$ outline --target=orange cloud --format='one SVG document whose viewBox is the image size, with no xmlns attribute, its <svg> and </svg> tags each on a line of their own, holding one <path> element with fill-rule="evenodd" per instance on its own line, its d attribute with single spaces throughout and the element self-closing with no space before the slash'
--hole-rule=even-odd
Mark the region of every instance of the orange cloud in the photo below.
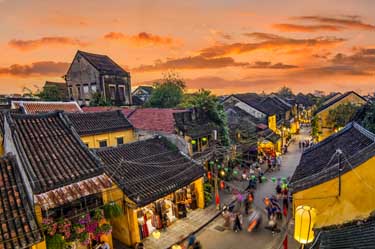
<svg viewBox="0 0 375 249">
<path fill-rule="evenodd" d="M 64 62 L 42 61 L 41 61 L 23 65 L 18 64 L 14 64 L 8 67 L 0 67 L 0 76 L 5 75 L 17 77 L 21 77 L 44 76 L 61 76 L 67 72 L 70 63 Z"/>
<path fill-rule="evenodd" d="M 159 71 L 173 69 L 203 69 L 218 68 L 234 66 L 235 67 L 240 67 L 248 65 L 248 63 L 239 62 L 235 62 L 233 58 L 229 57 L 213 58 L 206 58 L 202 56 L 193 56 L 189 57 L 185 57 L 176 59 L 171 59 L 164 62 L 160 61 L 157 62 L 153 65 L 141 65 L 133 70 L 140 72 L 149 71 Z"/>
<path fill-rule="evenodd" d="M 298 16 L 300 17 L 295 17 L 291 19 L 301 20 L 312 21 L 322 23 L 338 25 L 341 25 L 347 28 L 359 29 L 364 30 L 375 30 L 375 25 L 370 24 L 362 22 L 358 16 L 345 16 L 345 18 L 334 18 L 319 16 Z"/>
<path fill-rule="evenodd" d="M 150 45 L 169 46 L 174 45 L 179 42 L 172 38 L 173 37 L 165 36 L 161 36 L 145 32 L 141 32 L 135 35 L 129 35 L 119 32 L 110 32 L 105 35 L 104 38 L 110 40 L 117 40 L 126 42 L 130 42 L 135 45 Z"/>
<path fill-rule="evenodd" d="M 334 37 L 321 37 L 305 39 L 297 39 L 279 36 L 277 35 L 265 33 L 246 33 L 245 36 L 259 40 L 259 42 L 251 43 L 244 43 L 222 44 L 206 48 L 200 51 L 200 55 L 207 57 L 218 57 L 233 54 L 241 54 L 250 52 L 258 50 L 287 49 L 292 49 L 311 48 L 318 47 L 316 48 L 335 46 L 345 41 L 345 39 Z"/>
<path fill-rule="evenodd" d="M 280 62 L 278 63 L 272 64 L 271 62 L 267 61 L 257 61 L 253 64 L 248 66 L 249 68 L 264 69 L 289 69 L 296 68 L 299 66 L 285 64 Z"/>
<path fill-rule="evenodd" d="M 276 24 L 272 25 L 272 27 L 282 32 L 309 32 L 328 31 L 339 31 L 343 29 L 344 28 L 340 26 L 330 25 L 304 25 L 290 24 L 286 24 L 282 23 L 280 24 Z"/>
<path fill-rule="evenodd" d="M 36 49 L 43 46 L 56 45 L 66 45 L 81 46 L 85 46 L 89 44 L 85 42 L 83 42 L 78 39 L 67 37 L 62 37 L 56 36 L 54 37 L 43 37 L 39 39 L 31 40 L 25 40 L 15 39 L 11 40 L 8 44 L 12 47 L 21 50 L 31 50 Z"/>
</svg>

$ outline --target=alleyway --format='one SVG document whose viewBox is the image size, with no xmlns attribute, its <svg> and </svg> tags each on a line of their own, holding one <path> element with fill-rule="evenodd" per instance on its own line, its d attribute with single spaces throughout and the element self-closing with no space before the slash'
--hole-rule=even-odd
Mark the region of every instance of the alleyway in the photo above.
<svg viewBox="0 0 375 249">
<path fill-rule="evenodd" d="M 264 229 L 266 218 L 263 219 L 263 224 L 258 231 L 255 231 L 250 234 L 245 231 L 239 233 L 235 233 L 231 230 L 220 231 L 220 229 L 216 229 L 222 227 L 224 222 L 222 218 L 220 217 L 210 224 L 198 234 L 198 238 L 205 249 L 227 249 L 262 248 L 278 249 L 278 247 L 281 242 L 281 235 L 272 235 L 270 231 Z M 287 154 L 283 155 L 283 163 L 280 171 L 268 173 L 266 175 L 268 179 L 272 177 L 280 178 L 283 177 L 288 177 L 292 175 L 300 159 L 302 152 L 303 151 L 299 149 L 298 142 L 309 138 L 309 131 L 306 129 L 302 129 L 300 135 L 295 135 L 295 141 L 289 146 Z M 263 211 L 264 206 L 262 198 L 267 195 L 274 193 L 276 184 L 269 180 L 266 183 L 258 184 L 258 185 L 255 195 L 255 205 Z M 247 187 L 247 182 L 234 182 L 239 189 L 243 189 Z M 290 242 L 289 248 L 294 248 Z M 293 242 L 292 238 L 288 241 Z"/>
</svg>

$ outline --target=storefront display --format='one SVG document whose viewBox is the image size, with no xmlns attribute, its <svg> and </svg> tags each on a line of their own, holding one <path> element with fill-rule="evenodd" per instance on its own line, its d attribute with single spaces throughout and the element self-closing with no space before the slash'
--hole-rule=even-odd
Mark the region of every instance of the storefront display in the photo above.
<svg viewBox="0 0 375 249">
<path fill-rule="evenodd" d="M 187 217 L 189 210 L 193 210 L 197 209 L 197 196 L 195 187 L 194 183 L 167 196 L 144 207 L 140 208 L 137 212 L 138 226 L 140 233 L 141 240 L 146 237 L 150 236 L 154 231 L 165 228 L 169 226 L 175 221 L 179 219 Z"/>
</svg>

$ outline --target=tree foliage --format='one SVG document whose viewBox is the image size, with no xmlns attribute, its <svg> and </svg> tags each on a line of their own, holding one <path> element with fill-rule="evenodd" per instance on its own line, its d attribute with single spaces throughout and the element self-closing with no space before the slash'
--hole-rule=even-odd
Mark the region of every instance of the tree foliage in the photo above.
<svg viewBox="0 0 375 249">
<path fill-rule="evenodd" d="M 200 89 L 198 92 L 191 94 L 185 94 L 182 102 L 179 106 L 183 108 L 199 108 L 206 112 L 211 120 L 217 124 L 221 129 L 220 133 L 221 137 L 221 140 L 224 145 L 229 145 L 229 134 L 226 114 L 224 110 L 223 105 L 219 102 L 217 97 L 208 90 L 204 89 Z"/>
<path fill-rule="evenodd" d="M 49 85 L 51 86 L 45 86 L 44 85 L 43 90 L 36 94 L 40 99 L 47 101 L 61 101 L 62 99 L 61 94 L 58 87 L 54 85 Z"/>
<path fill-rule="evenodd" d="M 334 109 L 333 109 L 329 111 L 328 122 L 335 128 L 343 127 L 352 120 L 354 116 L 360 107 L 359 106 L 349 102 L 350 103 L 341 104 Z"/>
<path fill-rule="evenodd" d="M 180 78 L 178 74 L 171 72 L 164 75 L 163 79 L 158 82 L 154 82 L 154 88 L 150 97 L 150 98 L 146 104 L 147 107 L 170 108 L 175 107 L 181 103 L 184 93 L 185 86 L 185 82 Z"/>
<path fill-rule="evenodd" d="M 105 100 L 105 98 L 100 94 L 102 93 L 96 92 L 92 94 L 92 97 L 90 101 L 90 106 L 111 106 L 111 103 Z"/>
<path fill-rule="evenodd" d="M 290 98 L 294 96 L 294 95 L 291 89 L 285 86 L 284 86 L 278 90 L 277 95 L 281 97 L 282 98 Z"/>
<path fill-rule="evenodd" d="M 362 120 L 356 120 L 361 123 L 362 126 L 368 130 L 374 133 L 375 133 L 375 102 L 372 102 L 366 106 L 364 116 L 363 114 Z"/>
</svg>

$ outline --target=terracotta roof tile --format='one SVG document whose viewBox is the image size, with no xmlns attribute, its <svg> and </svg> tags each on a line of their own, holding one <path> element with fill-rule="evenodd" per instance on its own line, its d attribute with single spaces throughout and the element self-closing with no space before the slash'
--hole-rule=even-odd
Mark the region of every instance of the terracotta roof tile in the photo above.
<svg viewBox="0 0 375 249">
<path fill-rule="evenodd" d="M 0 222 L 1 226 L 0 233 L 0 248 L 8 248 L 12 249 L 19 248 L 27 248 L 43 240 L 43 236 L 38 226 L 30 204 L 27 200 L 26 191 L 21 178 L 16 160 L 14 156 L 10 154 L 0 158 Z"/>
<path fill-rule="evenodd" d="M 56 102 L 28 101 L 12 101 L 12 109 L 15 109 L 22 108 L 26 114 L 30 114 L 43 113 L 55 111 L 59 110 L 67 112 L 82 112 L 82 110 L 76 102 Z"/>
<path fill-rule="evenodd" d="M 100 134 L 106 132 L 112 132 L 121 130 L 132 129 L 133 127 L 129 122 L 121 110 L 113 111 L 92 112 L 82 113 L 68 113 L 66 114 L 72 123 L 74 127 L 79 135 L 89 135 Z"/>
<path fill-rule="evenodd" d="M 190 159 L 182 154 L 171 144 L 163 137 L 159 137 L 123 145 L 113 148 L 106 148 L 100 149 L 96 152 L 106 166 L 107 174 L 113 176 L 113 180 L 119 185 L 127 196 L 139 206 L 143 206 L 148 204 L 189 184 L 195 180 L 203 176 L 204 170 L 202 166 L 195 163 Z"/>
</svg>

